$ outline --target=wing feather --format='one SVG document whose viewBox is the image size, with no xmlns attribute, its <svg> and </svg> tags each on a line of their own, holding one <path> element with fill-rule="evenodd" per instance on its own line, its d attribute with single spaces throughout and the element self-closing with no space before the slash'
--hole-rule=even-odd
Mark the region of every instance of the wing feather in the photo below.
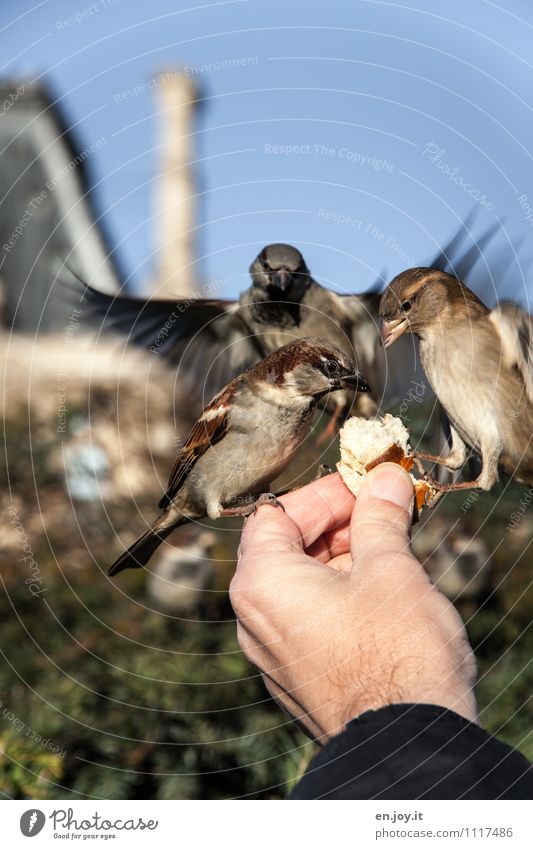
<svg viewBox="0 0 533 849">
<path fill-rule="evenodd" d="M 533 404 L 533 318 L 513 303 L 502 303 L 492 310 L 489 316 L 500 337 L 505 364 L 511 367 L 516 367 L 521 374 L 528 398 Z"/>
<path fill-rule="evenodd" d="M 186 441 L 177 456 L 169 478 L 167 490 L 159 504 L 160 509 L 166 507 L 175 496 L 197 461 L 207 450 L 211 446 L 220 441 L 227 431 L 229 426 L 229 411 L 232 398 L 237 384 L 233 382 L 216 395 L 204 410 L 192 429 Z"/>
<path fill-rule="evenodd" d="M 262 356 L 258 342 L 250 333 L 240 314 L 238 304 L 228 300 L 145 299 L 104 293 L 85 283 L 72 272 L 72 280 L 64 285 L 74 295 L 78 296 L 82 311 L 80 320 L 85 328 L 98 333 L 114 333 L 122 336 L 125 342 L 142 348 L 162 358 L 177 370 L 180 383 L 190 392 L 191 398 L 201 409 L 207 399 L 244 370 L 258 362 Z"/>
</svg>

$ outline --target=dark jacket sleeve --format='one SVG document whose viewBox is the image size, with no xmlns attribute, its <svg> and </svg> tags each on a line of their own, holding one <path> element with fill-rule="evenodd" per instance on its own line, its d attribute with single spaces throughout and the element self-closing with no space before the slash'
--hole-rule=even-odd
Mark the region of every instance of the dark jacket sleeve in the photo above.
<svg viewBox="0 0 533 849">
<path fill-rule="evenodd" d="M 342 733 L 330 740 L 315 758 L 291 795 L 290 799 L 533 799 L 533 767 L 524 756 L 451 710 L 428 704 L 398 704 L 367 712 L 350 722 Z"/>
</svg>

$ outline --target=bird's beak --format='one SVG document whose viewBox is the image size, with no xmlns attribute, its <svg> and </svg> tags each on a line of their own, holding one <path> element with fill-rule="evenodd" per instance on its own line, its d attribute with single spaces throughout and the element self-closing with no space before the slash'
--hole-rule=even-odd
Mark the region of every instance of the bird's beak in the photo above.
<svg viewBox="0 0 533 849">
<path fill-rule="evenodd" d="M 357 371 L 352 375 L 348 375 L 339 379 L 339 388 L 349 387 L 354 389 L 358 392 L 371 393 L 372 390 L 366 380 L 361 373 Z"/>
<path fill-rule="evenodd" d="M 391 346 L 397 339 L 407 331 L 408 327 L 407 319 L 403 318 L 400 318 L 388 321 L 383 320 L 381 324 L 381 336 L 384 347 L 387 348 Z"/>
<path fill-rule="evenodd" d="M 290 284 L 292 278 L 290 272 L 284 269 L 280 269 L 280 270 L 274 273 L 272 279 L 273 284 L 284 293 Z"/>
</svg>

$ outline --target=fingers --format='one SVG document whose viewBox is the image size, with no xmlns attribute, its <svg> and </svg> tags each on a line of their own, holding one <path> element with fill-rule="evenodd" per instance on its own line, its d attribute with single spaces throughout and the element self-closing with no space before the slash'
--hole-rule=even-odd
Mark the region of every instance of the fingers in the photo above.
<svg viewBox="0 0 533 849">
<path fill-rule="evenodd" d="M 310 556 L 316 558 L 325 563 L 331 558 L 351 552 L 350 551 L 350 530 L 349 521 L 347 523 L 331 531 L 326 532 L 306 549 L 306 553 Z"/>
<path fill-rule="evenodd" d="M 350 545 L 353 562 L 352 576 L 359 574 L 367 568 L 372 569 L 376 561 L 393 569 L 403 554 L 410 553 L 410 538 L 414 501 L 414 490 L 411 478 L 398 464 L 386 463 L 378 466 L 370 472 L 363 482 L 354 507 L 350 531 Z"/>
<path fill-rule="evenodd" d="M 267 505 L 259 507 L 256 514 L 250 517 L 243 530 L 240 549 L 240 562 L 246 559 L 250 552 L 279 556 L 303 552 L 325 533 L 348 523 L 352 512 L 354 498 L 344 485 L 337 474 L 313 482 L 280 498 L 285 510 Z"/>
<path fill-rule="evenodd" d="M 301 535 L 298 527 L 287 512 L 278 507 L 265 504 L 259 507 L 256 513 L 250 516 L 245 523 L 242 534 L 238 554 L 237 570 L 240 570 L 254 560 L 268 562 L 273 558 L 285 557 L 288 555 L 303 554 Z"/>
<path fill-rule="evenodd" d="M 334 473 L 311 483 L 282 497 L 281 500 L 288 514 L 298 527 L 300 531 L 303 547 L 307 548 L 323 534 L 349 522 L 354 504 L 354 497 L 343 483 L 338 473 Z"/>
</svg>

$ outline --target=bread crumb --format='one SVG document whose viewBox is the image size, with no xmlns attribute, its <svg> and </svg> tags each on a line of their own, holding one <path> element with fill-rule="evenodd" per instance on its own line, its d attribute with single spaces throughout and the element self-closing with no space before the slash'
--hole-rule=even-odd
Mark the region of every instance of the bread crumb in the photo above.
<svg viewBox="0 0 533 849">
<path fill-rule="evenodd" d="M 409 472 L 414 484 L 418 511 L 425 505 L 433 504 L 440 494 L 425 480 L 419 480 L 411 473 L 414 463 L 409 442 L 409 432 L 400 418 L 385 413 L 385 416 L 367 420 L 357 417 L 350 418 L 340 431 L 341 460 L 337 464 L 337 469 L 344 483 L 353 494 L 357 495 L 364 477 L 373 468 L 383 462 L 396 462 Z"/>
</svg>

